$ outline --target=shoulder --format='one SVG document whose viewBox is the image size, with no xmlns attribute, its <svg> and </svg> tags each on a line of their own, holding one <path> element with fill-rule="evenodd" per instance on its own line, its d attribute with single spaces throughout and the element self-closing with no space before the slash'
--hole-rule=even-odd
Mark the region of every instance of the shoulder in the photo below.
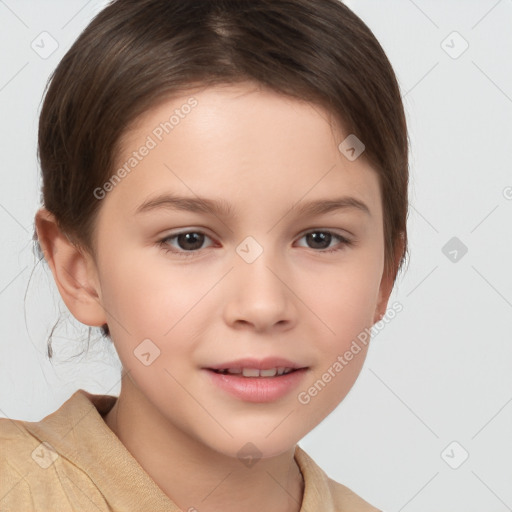
<svg viewBox="0 0 512 512">
<path fill-rule="evenodd" d="M 0 418 L 0 470 L 2 477 L 0 481 L 4 484 L 6 475 L 14 473 L 25 474 L 34 461 L 40 441 L 32 435 L 26 427 L 27 422 L 5 418 Z"/>
<path fill-rule="evenodd" d="M 48 467 L 48 463 L 51 459 L 51 451 L 43 445 L 40 440 L 33 436 L 26 427 L 27 422 L 0 417 L 0 511 L 6 511 L 25 510 L 29 511 L 34 510 L 33 495 L 37 493 L 37 481 L 45 481 L 48 474 L 43 471 L 44 466 Z"/>
<path fill-rule="evenodd" d="M 303 510 L 317 510 L 321 506 L 323 511 L 334 512 L 382 512 L 380 509 L 376 508 L 359 496 L 349 488 L 328 477 L 328 476 L 314 461 L 308 454 L 297 445 L 295 453 L 295 457 L 304 478 L 305 486 L 303 500 Z"/>
<path fill-rule="evenodd" d="M 52 510 L 88 510 L 92 507 L 96 510 L 106 510 L 103 498 L 86 474 L 73 464 L 60 450 L 56 436 L 62 437 L 62 432 L 52 426 L 48 421 L 51 415 L 38 422 L 31 422 L 0 417 L 0 512 Z"/>
<path fill-rule="evenodd" d="M 327 477 L 328 485 L 334 502 L 340 510 L 345 510 L 353 512 L 382 512 L 381 510 L 373 506 L 366 501 L 347 487 Z"/>
</svg>

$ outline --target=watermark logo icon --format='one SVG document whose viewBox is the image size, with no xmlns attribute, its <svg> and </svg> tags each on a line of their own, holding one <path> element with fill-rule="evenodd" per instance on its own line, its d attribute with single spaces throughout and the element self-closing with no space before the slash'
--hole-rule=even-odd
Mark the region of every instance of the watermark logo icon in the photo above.
<svg viewBox="0 0 512 512">
<path fill-rule="evenodd" d="M 443 246 L 442 250 L 443 254 L 451 261 L 454 263 L 458 263 L 468 252 L 468 248 L 458 237 L 453 237 Z"/>
<path fill-rule="evenodd" d="M 56 39 L 47 32 L 43 31 L 33 40 L 31 44 L 31 48 L 38 54 L 41 59 L 47 59 L 58 49 L 59 45 Z"/>
<path fill-rule="evenodd" d="M 254 262 L 263 252 L 263 248 L 252 236 L 248 236 L 237 246 L 236 251 L 239 256 L 247 263 L 250 264 Z"/>
<path fill-rule="evenodd" d="M 135 348 L 133 352 L 136 357 L 146 366 L 150 365 L 159 357 L 161 352 L 157 345 L 149 339 L 145 339 Z"/>
<path fill-rule="evenodd" d="M 238 459 L 245 465 L 250 468 L 254 466 L 261 458 L 262 454 L 260 450 L 251 442 L 247 442 L 237 453 Z"/>
<path fill-rule="evenodd" d="M 456 441 L 452 441 L 441 453 L 441 457 L 446 463 L 449 466 L 453 469 L 457 469 L 469 458 L 469 454 L 465 448 L 461 444 Z"/>
<path fill-rule="evenodd" d="M 469 48 L 469 44 L 467 40 L 457 31 L 452 31 L 441 43 L 441 47 L 453 60 L 457 59 Z"/>
<path fill-rule="evenodd" d="M 355 161 L 365 150 L 365 145 L 355 134 L 351 134 L 339 144 L 338 148 L 341 153 L 350 161 Z"/>
<path fill-rule="evenodd" d="M 32 451 L 31 456 L 33 459 L 41 468 L 46 469 L 52 465 L 58 457 L 58 454 L 55 450 L 48 442 L 43 442 L 38 445 L 38 447 Z"/>
</svg>

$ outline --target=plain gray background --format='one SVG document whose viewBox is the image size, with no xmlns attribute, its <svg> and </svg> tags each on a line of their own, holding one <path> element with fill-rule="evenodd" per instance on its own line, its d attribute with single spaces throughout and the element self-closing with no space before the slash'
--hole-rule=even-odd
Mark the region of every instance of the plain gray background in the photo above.
<svg viewBox="0 0 512 512">
<path fill-rule="evenodd" d="M 400 303 L 404 309 L 376 333 L 358 381 L 342 404 L 300 444 L 328 474 L 386 512 L 512 511 L 512 354 L 510 326 L 512 317 L 512 183 L 512 0 L 392 0 L 351 0 L 346 2 L 371 28 L 387 52 L 399 79 L 408 116 L 411 144 L 411 174 L 409 228 L 411 258 L 408 269 L 398 281 L 389 304 Z M 88 330 L 67 314 L 47 265 L 37 264 L 32 249 L 33 218 L 39 204 L 39 171 L 36 155 L 37 120 L 45 81 L 74 40 L 104 2 L 77 0 L 44 1 L 0 0 L 0 126 L 1 160 L 0 213 L 0 318 L 0 416 L 35 421 L 54 411 L 80 387 L 94 393 L 118 394 L 120 365 L 114 351 L 104 342 L 93 343 L 87 357 L 70 358 L 83 350 Z M 54 363 L 46 358 L 46 339 L 61 311 L 63 322 L 54 334 Z"/>
</svg>

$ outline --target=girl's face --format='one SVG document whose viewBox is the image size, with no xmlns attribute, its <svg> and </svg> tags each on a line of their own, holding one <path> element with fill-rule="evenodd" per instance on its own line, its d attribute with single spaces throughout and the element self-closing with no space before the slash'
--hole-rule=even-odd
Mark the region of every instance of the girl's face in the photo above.
<svg viewBox="0 0 512 512">
<path fill-rule="evenodd" d="M 368 347 L 357 338 L 374 324 L 385 310 L 392 283 L 383 278 L 384 262 L 383 215 L 377 175 L 363 158 L 350 159 L 337 147 L 350 134 L 331 129 L 328 113 L 321 108 L 246 84 L 213 87 L 166 102 L 144 115 L 125 136 L 116 164 L 117 177 L 95 194 L 102 202 L 95 233 L 96 257 L 93 270 L 104 317 L 134 394 L 156 421 L 216 451 L 234 457 L 249 441 L 264 458 L 288 450 L 333 410 L 352 388 L 364 361 Z M 284 358 L 303 370 L 290 377 L 222 377 L 207 368 L 237 366 L 225 364 L 243 358 Z M 241 396 L 219 385 L 243 379 Z M 349 198 L 367 206 L 324 207 Z M 263 368 L 282 364 L 263 364 Z"/>
</svg>

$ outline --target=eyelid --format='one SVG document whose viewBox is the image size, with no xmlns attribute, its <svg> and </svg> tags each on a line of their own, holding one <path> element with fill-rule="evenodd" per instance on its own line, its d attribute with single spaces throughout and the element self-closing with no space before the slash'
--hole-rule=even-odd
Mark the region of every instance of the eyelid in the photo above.
<svg viewBox="0 0 512 512">
<path fill-rule="evenodd" d="M 311 233 L 328 233 L 334 237 L 340 242 L 332 248 L 328 249 L 320 249 L 316 250 L 311 248 L 310 249 L 318 253 L 335 252 L 340 251 L 347 247 L 355 245 L 355 240 L 351 237 L 340 233 L 333 229 L 325 228 L 314 228 L 305 231 L 296 238 L 299 240 Z M 341 246 L 341 248 L 338 247 Z"/>
<path fill-rule="evenodd" d="M 204 228 L 194 228 L 192 227 L 168 234 L 164 237 L 159 239 L 158 244 L 166 253 L 172 253 L 182 257 L 193 257 L 200 254 L 214 244 L 208 246 L 203 248 L 189 251 L 171 248 L 167 240 L 174 239 L 181 235 L 192 233 L 200 234 L 211 240 L 215 243 L 214 239 L 204 231 Z M 355 245 L 356 241 L 350 236 L 339 233 L 336 229 L 322 228 L 311 228 L 302 232 L 295 240 L 299 240 L 312 233 L 328 233 L 338 240 L 338 244 L 331 248 L 322 249 L 308 248 L 315 253 L 330 253 L 341 252 L 347 248 Z"/>
<path fill-rule="evenodd" d="M 193 227 L 178 228 L 171 230 L 166 234 L 159 237 L 159 240 L 167 239 L 177 237 L 177 236 L 192 233 L 196 233 L 204 235 L 212 240 L 215 240 L 215 236 L 211 234 L 210 230 L 204 227 L 200 227 L 192 226 Z"/>
<path fill-rule="evenodd" d="M 300 238 L 308 234 L 316 232 L 326 232 L 347 239 L 354 237 L 351 233 L 345 230 L 338 228 L 333 228 L 321 227 L 319 228 L 315 227 L 313 228 L 309 228 L 302 231 L 296 238 Z"/>
<path fill-rule="evenodd" d="M 181 229 L 180 231 L 169 233 L 163 237 L 159 238 L 157 243 L 166 253 L 170 253 L 178 255 L 180 257 L 189 257 L 197 255 L 201 252 L 215 244 L 215 240 L 209 235 L 205 232 L 204 228 L 195 228 L 191 228 Z M 169 239 L 174 239 L 181 235 L 188 234 L 190 233 L 196 233 L 201 234 L 213 241 L 214 243 L 204 248 L 191 251 L 187 251 L 174 248 L 170 248 Z"/>
</svg>

